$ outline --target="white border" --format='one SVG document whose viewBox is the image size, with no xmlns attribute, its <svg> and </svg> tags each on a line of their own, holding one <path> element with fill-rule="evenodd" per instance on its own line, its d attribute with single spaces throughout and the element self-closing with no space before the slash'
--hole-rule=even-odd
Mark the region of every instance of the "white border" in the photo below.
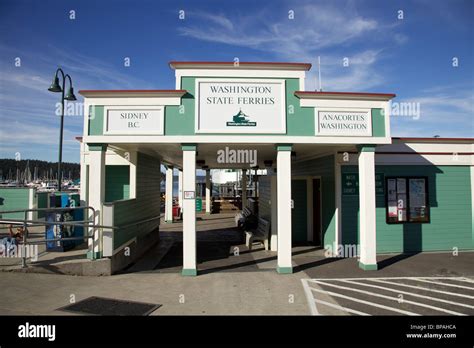
<svg viewBox="0 0 474 348">
<path fill-rule="evenodd" d="M 325 137 L 373 137 L 372 124 L 372 114 L 371 109 L 365 108 L 353 108 L 314 108 L 314 117 L 315 127 L 314 131 L 316 136 Z M 347 135 L 338 135 L 334 134 L 330 135 L 319 134 L 319 112 L 333 112 L 360 113 L 365 112 L 369 115 L 368 126 L 368 130 L 369 128 L 368 134 L 356 135 L 351 134 Z"/>
<path fill-rule="evenodd" d="M 104 106 L 103 123 L 103 135 L 123 135 L 127 136 L 146 135 L 164 135 L 164 121 L 165 113 L 164 106 L 160 105 L 144 106 L 120 106 L 117 105 L 113 106 Z M 122 131 L 108 131 L 108 114 L 109 110 L 131 110 L 135 111 L 137 110 L 158 111 L 161 120 L 159 120 L 161 131 L 151 131 L 129 132 L 129 133 Z"/>
<path fill-rule="evenodd" d="M 218 134 L 286 134 L 286 80 L 282 79 L 250 79 L 244 78 L 240 79 L 231 79 L 225 78 L 221 79 L 217 78 L 196 78 L 195 81 L 195 133 Z M 256 83 L 279 84 L 281 85 L 281 115 L 282 129 L 275 131 L 265 131 L 261 129 L 248 129 L 249 127 L 242 129 L 229 129 L 211 130 L 199 129 L 200 108 L 199 107 L 199 85 L 201 82 L 212 83 L 212 82 L 219 83 Z"/>
</svg>

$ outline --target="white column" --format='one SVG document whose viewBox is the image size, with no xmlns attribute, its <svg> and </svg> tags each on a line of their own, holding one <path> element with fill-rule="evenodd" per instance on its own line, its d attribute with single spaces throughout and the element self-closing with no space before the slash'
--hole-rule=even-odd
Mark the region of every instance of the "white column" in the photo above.
<svg viewBox="0 0 474 348">
<path fill-rule="evenodd" d="M 277 201 L 278 203 L 277 196 L 277 178 L 274 174 L 270 177 L 271 183 L 271 234 L 270 247 L 271 251 L 277 251 L 278 247 L 277 240 L 278 242 L 278 232 L 277 234 L 278 229 L 277 214 L 278 214 L 277 209 Z"/>
<path fill-rule="evenodd" d="M 277 198 L 278 202 L 277 211 L 278 239 L 277 245 L 278 250 L 277 259 L 277 269 L 278 273 L 292 273 L 292 236 L 291 203 L 291 146 L 286 145 L 277 147 Z"/>
<path fill-rule="evenodd" d="M 178 198 L 179 206 L 182 210 L 183 202 L 182 202 L 183 200 L 183 174 L 182 170 L 179 170 L 178 173 Z"/>
<path fill-rule="evenodd" d="M 359 267 L 365 270 L 377 270 L 376 251 L 376 216 L 375 173 L 375 146 L 361 146 L 358 160 L 359 176 L 359 194 L 360 216 L 360 258 Z"/>
<path fill-rule="evenodd" d="M 339 254 L 339 245 L 342 244 L 342 196 L 341 169 L 341 165 L 339 162 L 339 157 L 336 151 L 335 155 L 335 162 L 335 233 L 335 239 L 333 251 L 333 256 L 344 256 Z M 324 241 L 321 242 L 324 243 Z"/>
<path fill-rule="evenodd" d="M 242 211 L 247 205 L 247 180 L 246 169 L 242 169 L 242 176 L 241 183 L 242 193 L 241 197 L 242 203 Z"/>
<path fill-rule="evenodd" d="M 206 193 L 205 197 L 206 201 L 206 214 L 211 214 L 211 186 L 210 173 L 210 169 L 206 169 L 206 190 L 205 188 Z"/>
<path fill-rule="evenodd" d="M 93 216 L 95 224 L 102 225 L 103 223 L 103 205 L 105 198 L 105 167 L 106 145 L 98 144 L 100 145 L 89 145 L 89 192 L 88 196 L 89 206 L 92 206 L 95 210 L 95 216 Z M 92 230 L 92 228 L 89 233 L 94 235 L 94 238 L 88 240 L 89 249 L 88 253 L 89 257 L 98 258 L 102 249 L 100 238 L 100 233 L 99 229 Z M 92 215 L 90 215 L 89 219 L 92 219 Z"/>
<path fill-rule="evenodd" d="M 86 144 L 85 144 L 81 142 L 80 147 L 80 197 L 81 205 L 83 206 L 87 206 L 88 187 L 87 176 L 87 166 L 88 162 L 86 162 L 85 155 Z"/>
<path fill-rule="evenodd" d="M 130 199 L 132 199 L 136 198 L 137 175 L 137 163 L 138 159 L 137 158 L 138 154 L 137 151 L 130 151 L 132 152 L 127 152 L 125 157 L 128 161 L 129 163 L 129 168 L 130 186 L 129 184 L 130 190 L 129 195 Z"/>
<path fill-rule="evenodd" d="M 167 165 L 166 170 L 165 192 L 165 222 L 168 223 L 172 223 L 173 221 L 173 217 L 172 213 L 173 207 L 173 167 Z"/>
<path fill-rule="evenodd" d="M 183 155 L 183 237 L 183 266 L 182 275 L 187 276 L 193 276 L 197 275 L 196 260 L 196 212 L 195 208 L 196 186 L 196 145 L 182 145 Z M 189 198 L 185 196 L 193 193 L 195 197 Z"/>
</svg>

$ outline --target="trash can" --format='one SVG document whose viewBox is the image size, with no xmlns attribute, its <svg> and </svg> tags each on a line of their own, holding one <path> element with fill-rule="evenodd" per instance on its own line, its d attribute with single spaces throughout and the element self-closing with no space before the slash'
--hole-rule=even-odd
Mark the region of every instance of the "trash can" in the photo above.
<svg viewBox="0 0 474 348">
<path fill-rule="evenodd" d="M 181 208 L 177 205 L 175 206 L 173 206 L 173 210 L 172 212 L 173 218 L 175 218 L 179 220 L 181 218 L 180 213 L 181 215 Z"/>
<path fill-rule="evenodd" d="M 84 231 L 82 226 L 62 225 L 55 225 L 54 222 L 80 221 L 83 220 L 83 210 L 67 210 L 66 209 L 61 211 L 51 211 L 46 213 L 46 221 L 50 223 L 45 226 L 45 235 L 46 239 L 58 239 L 63 238 L 83 236 Z M 51 193 L 50 198 L 50 208 L 63 208 L 79 206 L 79 194 L 57 193 Z M 82 244 L 83 240 L 67 240 L 65 241 L 52 241 L 46 243 L 46 250 L 62 252 L 73 249 L 77 245 Z"/>
</svg>

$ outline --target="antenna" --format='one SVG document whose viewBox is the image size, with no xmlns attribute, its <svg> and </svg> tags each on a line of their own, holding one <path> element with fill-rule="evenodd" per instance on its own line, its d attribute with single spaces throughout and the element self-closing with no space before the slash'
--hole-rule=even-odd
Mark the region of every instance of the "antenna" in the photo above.
<svg viewBox="0 0 474 348">
<path fill-rule="evenodd" d="M 318 56 L 318 69 L 319 79 L 318 77 L 319 81 L 319 89 L 320 93 L 322 91 L 321 74 L 321 63 L 320 56 Z"/>
</svg>

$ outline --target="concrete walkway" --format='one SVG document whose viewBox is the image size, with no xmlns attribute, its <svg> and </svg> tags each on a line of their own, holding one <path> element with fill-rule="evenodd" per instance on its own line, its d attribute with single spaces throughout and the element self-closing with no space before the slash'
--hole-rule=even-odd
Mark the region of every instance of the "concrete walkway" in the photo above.
<svg viewBox="0 0 474 348">
<path fill-rule="evenodd" d="M 162 241 L 122 274 L 106 277 L 84 277 L 50 274 L 39 274 L 8 272 L 0 272 L 0 314 L 28 314 L 71 315 L 57 309 L 76 301 L 92 296 L 162 304 L 152 315 L 192 314 L 255 315 L 311 315 L 311 306 L 306 296 L 303 279 L 319 279 L 310 286 L 320 290 L 327 290 L 320 280 L 330 278 L 357 278 L 415 276 L 474 277 L 474 258 L 472 252 L 463 252 L 456 256 L 449 253 L 422 253 L 415 255 L 378 255 L 380 271 L 364 271 L 359 269 L 355 258 L 344 259 L 326 258 L 322 250 L 311 246 L 293 247 L 294 274 L 282 275 L 276 272 L 276 252 L 266 251 L 257 245 L 251 252 L 242 244 L 241 233 L 233 228 L 233 214 L 222 215 L 199 216 L 197 237 L 198 243 L 198 277 L 181 277 L 182 260 L 181 233 L 180 223 L 160 225 Z M 337 308 L 341 300 L 320 292 L 319 299 L 333 305 L 326 308 L 324 315 L 345 315 L 350 314 Z"/>
</svg>

